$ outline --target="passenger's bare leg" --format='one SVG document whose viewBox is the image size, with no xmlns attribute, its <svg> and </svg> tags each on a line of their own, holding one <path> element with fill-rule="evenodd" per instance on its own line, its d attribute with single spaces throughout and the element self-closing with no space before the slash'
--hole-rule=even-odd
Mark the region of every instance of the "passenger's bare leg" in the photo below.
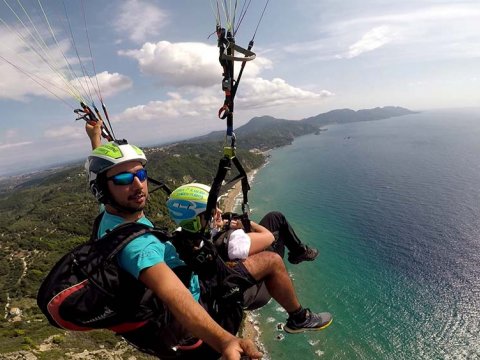
<svg viewBox="0 0 480 360">
<path fill-rule="evenodd" d="M 289 313 L 291 313 L 301 308 L 292 283 L 282 259 L 277 253 L 265 251 L 248 257 L 243 263 L 249 272 L 255 280 L 262 280 L 264 281 L 271 296 Z"/>
</svg>

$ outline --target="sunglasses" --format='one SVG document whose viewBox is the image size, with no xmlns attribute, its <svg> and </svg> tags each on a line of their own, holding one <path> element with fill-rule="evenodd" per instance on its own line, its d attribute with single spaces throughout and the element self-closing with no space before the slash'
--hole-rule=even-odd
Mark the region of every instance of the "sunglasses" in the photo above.
<svg viewBox="0 0 480 360">
<path fill-rule="evenodd" d="M 146 169 L 142 168 L 134 173 L 127 172 L 123 172 L 107 178 L 107 180 L 111 180 L 115 185 L 128 185 L 132 184 L 136 176 L 140 181 L 140 182 L 144 182 L 147 178 L 147 173 Z"/>
</svg>

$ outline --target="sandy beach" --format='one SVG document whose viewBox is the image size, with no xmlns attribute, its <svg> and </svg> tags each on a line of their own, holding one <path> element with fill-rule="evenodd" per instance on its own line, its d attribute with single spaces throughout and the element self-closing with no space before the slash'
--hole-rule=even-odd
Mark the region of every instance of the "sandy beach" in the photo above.
<svg viewBox="0 0 480 360">
<path fill-rule="evenodd" d="M 224 212 L 230 212 L 234 210 L 235 206 L 235 204 L 238 198 L 241 197 L 241 185 L 240 181 L 239 181 L 229 189 L 226 193 L 221 196 L 220 201 L 221 208 L 222 208 Z"/>
<path fill-rule="evenodd" d="M 221 195 L 220 200 L 220 204 L 223 210 L 226 212 L 235 210 L 235 205 L 240 201 L 242 197 L 241 192 L 242 188 L 241 187 L 241 181 L 237 181 L 227 192 Z M 258 170 L 252 170 L 247 174 L 250 184 L 253 179 L 257 171 Z"/>
</svg>

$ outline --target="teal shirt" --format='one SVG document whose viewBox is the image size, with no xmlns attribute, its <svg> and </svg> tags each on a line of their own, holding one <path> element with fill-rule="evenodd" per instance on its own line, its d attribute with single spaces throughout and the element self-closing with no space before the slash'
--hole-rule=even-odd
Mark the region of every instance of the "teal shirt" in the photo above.
<svg viewBox="0 0 480 360">
<path fill-rule="evenodd" d="M 175 247 L 169 242 L 161 242 L 153 234 L 145 234 L 136 238 L 126 245 L 124 249 L 118 254 L 117 259 L 120 267 L 131 274 L 138 279 L 142 270 L 162 262 L 166 263 L 171 269 L 185 264 L 179 257 Z M 123 218 L 109 213 L 105 211 L 99 226 L 98 237 L 104 236 L 108 229 L 112 229 L 124 222 Z M 197 274 L 191 277 L 189 289 L 195 299 L 198 301 L 200 294 L 200 288 Z M 141 217 L 137 222 L 153 227 L 153 224 L 145 217 Z"/>
</svg>

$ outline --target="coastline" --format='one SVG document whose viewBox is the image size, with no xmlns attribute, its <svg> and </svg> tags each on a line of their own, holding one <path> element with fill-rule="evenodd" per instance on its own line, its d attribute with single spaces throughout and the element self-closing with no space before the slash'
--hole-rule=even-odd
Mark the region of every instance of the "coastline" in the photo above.
<svg viewBox="0 0 480 360">
<path fill-rule="evenodd" d="M 235 212 L 240 205 L 243 197 L 241 192 L 242 188 L 241 185 L 241 181 L 239 180 L 230 188 L 225 193 L 220 196 L 220 202 L 222 209 L 226 212 Z M 250 171 L 247 175 L 249 183 L 251 183 L 255 176 L 258 171 L 261 167 Z M 264 164 L 262 167 L 266 165 Z"/>
<path fill-rule="evenodd" d="M 222 209 L 226 212 L 231 212 L 235 210 L 235 205 L 237 201 L 241 195 L 241 182 L 237 181 L 231 188 L 227 190 L 227 192 L 221 195 L 220 198 L 220 202 Z"/>
<path fill-rule="evenodd" d="M 248 339 L 253 341 L 261 351 L 265 353 L 265 349 L 260 340 L 260 332 L 258 326 L 258 319 L 257 321 L 251 311 L 245 311 L 245 316 L 239 331 L 239 336 L 245 339 Z M 240 204 L 242 197 L 241 181 L 237 181 L 228 191 L 221 196 L 220 201 L 222 209 L 226 211 L 234 212 Z M 248 173 L 249 182 L 251 182 L 259 169 L 255 169 Z"/>
</svg>

